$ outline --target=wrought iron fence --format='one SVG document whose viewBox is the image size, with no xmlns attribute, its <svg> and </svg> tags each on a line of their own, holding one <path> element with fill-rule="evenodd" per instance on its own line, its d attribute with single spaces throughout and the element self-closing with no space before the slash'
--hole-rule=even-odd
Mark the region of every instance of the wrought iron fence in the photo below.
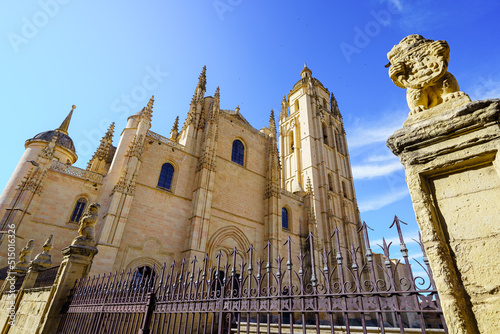
<svg viewBox="0 0 500 334">
<path fill-rule="evenodd" d="M 338 229 L 332 236 L 336 248 L 333 253 L 324 250 L 319 254 L 315 248 L 314 236 L 310 233 L 307 238 L 308 249 L 300 251 L 299 257 L 293 260 L 291 238 L 285 243 L 286 257 L 279 255 L 273 259 L 271 255 L 272 244 L 268 243 L 265 249 L 266 259 L 258 258 L 252 246 L 238 262 L 238 251 L 235 247 L 229 259 L 223 259 L 221 251 L 212 263 L 207 255 L 201 262 L 196 257 L 190 262 L 163 264 L 157 275 L 152 271 L 129 271 L 78 280 L 63 314 L 58 333 L 299 333 L 334 333 L 339 330 L 346 333 L 375 331 L 382 333 L 390 332 L 413 333 L 447 332 L 441 310 L 439 299 L 421 241 L 414 240 L 422 247 L 424 265 L 419 263 L 428 276 L 428 282 L 422 277 L 414 277 L 400 226 L 400 220 L 395 217 L 394 224 L 398 231 L 403 262 L 390 258 L 389 247 L 384 238 L 382 246 L 384 261 L 377 261 L 370 248 L 366 223 L 360 231 L 364 234 L 367 247 L 366 260 L 357 259 L 355 247 L 346 252 L 340 248 Z M 344 256 L 350 256 L 350 266 L 345 263 Z"/>
</svg>

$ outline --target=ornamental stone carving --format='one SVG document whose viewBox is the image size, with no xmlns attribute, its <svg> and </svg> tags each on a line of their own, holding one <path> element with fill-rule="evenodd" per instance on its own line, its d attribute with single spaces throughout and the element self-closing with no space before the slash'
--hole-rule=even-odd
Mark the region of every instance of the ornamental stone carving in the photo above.
<svg viewBox="0 0 500 334">
<path fill-rule="evenodd" d="M 30 239 L 27 244 L 19 253 L 19 259 L 15 266 L 13 270 L 15 272 L 26 272 L 30 264 L 31 260 L 31 254 L 32 254 L 35 243 L 35 239 Z"/>
<path fill-rule="evenodd" d="M 98 214 L 100 207 L 100 205 L 96 203 L 92 203 L 87 210 L 81 219 L 79 223 L 79 236 L 73 240 L 72 245 L 92 247 L 95 247 L 96 243 L 95 236 L 95 226 L 97 222 L 98 218 Z"/>
<path fill-rule="evenodd" d="M 439 105 L 460 101 L 459 105 L 471 101 L 465 93 L 460 91 L 457 81 L 453 75 L 447 71 L 448 65 L 450 48 L 447 42 L 442 40 L 437 41 L 426 39 L 419 35 L 410 35 L 401 40 L 399 44 L 395 45 L 387 55 L 390 62 L 385 66 L 389 68 L 389 75 L 396 86 L 407 89 L 407 100 L 410 111 L 410 117 L 425 110 Z M 456 103 L 452 105 L 457 107 Z"/>
<path fill-rule="evenodd" d="M 43 249 L 42 253 L 39 253 L 32 262 L 31 266 L 35 267 L 44 268 L 48 268 L 52 265 L 52 261 L 51 256 L 48 252 L 52 249 L 53 243 L 52 245 L 53 235 L 50 235 L 50 236 L 45 242 L 42 248 Z"/>
</svg>

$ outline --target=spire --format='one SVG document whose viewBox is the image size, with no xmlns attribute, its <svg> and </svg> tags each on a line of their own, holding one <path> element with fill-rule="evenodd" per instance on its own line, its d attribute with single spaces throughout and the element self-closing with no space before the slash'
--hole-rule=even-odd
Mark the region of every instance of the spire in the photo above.
<svg viewBox="0 0 500 334">
<path fill-rule="evenodd" d="M 147 105 L 147 109 L 150 109 L 152 112 L 154 101 L 154 96 L 153 94 L 149 101 Z"/>
<path fill-rule="evenodd" d="M 341 118 L 343 118 L 342 117 L 339 110 L 338 105 L 333 93 L 331 93 L 330 100 L 331 112 L 332 114 Z"/>
<path fill-rule="evenodd" d="M 203 68 L 201 73 L 200 74 L 198 83 L 197 88 L 201 88 L 204 92 L 206 89 L 206 64 Z"/>
<path fill-rule="evenodd" d="M 204 94 L 206 90 L 206 66 L 204 66 L 201 73 L 200 72 L 198 83 L 195 90 L 192 101 L 192 103 L 199 102 L 201 102 L 204 97 Z"/>
<path fill-rule="evenodd" d="M 101 142 L 102 144 L 104 140 L 111 141 L 112 141 L 113 136 L 114 132 L 115 124 L 116 123 L 112 122 L 109 127 L 106 133 L 102 139 L 101 138 Z"/>
<path fill-rule="evenodd" d="M 144 107 L 141 113 L 142 117 L 145 118 L 149 121 L 151 120 L 152 116 L 154 100 L 154 96 L 153 94 L 145 108 Z"/>
<path fill-rule="evenodd" d="M 214 108 L 216 107 L 218 110 L 220 107 L 220 91 L 219 86 L 218 86 L 215 93 L 214 98 Z"/>
<path fill-rule="evenodd" d="M 275 120 L 274 111 L 272 108 L 271 110 L 269 122 L 269 131 L 270 129 L 275 138 L 276 136 L 276 125 Z"/>
<path fill-rule="evenodd" d="M 177 136 L 178 136 L 178 132 L 179 116 L 177 116 L 175 120 L 174 124 L 170 133 L 170 139 L 175 140 L 176 140 Z"/>
<path fill-rule="evenodd" d="M 87 165 L 87 170 L 88 170 L 100 173 L 104 173 L 104 167 L 109 156 L 111 149 L 114 131 L 115 123 L 113 122 L 110 126 L 100 142 L 100 144 L 93 156 Z"/>
<path fill-rule="evenodd" d="M 307 66 L 306 61 L 304 64 L 304 67 L 300 74 L 302 78 L 310 77 L 312 76 L 312 72 Z"/>
<path fill-rule="evenodd" d="M 309 177 L 307 179 L 306 189 L 306 193 L 309 194 L 313 194 L 313 189 L 311 181 Z"/>
<path fill-rule="evenodd" d="M 57 131 L 62 133 L 68 135 L 68 130 L 69 126 L 72 116 L 73 112 L 76 107 L 77 106 L 73 105 L 71 110 L 67 116 L 61 124 L 56 130 Z"/>
<path fill-rule="evenodd" d="M 288 105 L 287 100 L 285 95 L 283 95 L 283 97 L 281 105 L 280 119 L 284 119 L 284 118 L 288 117 Z"/>
</svg>

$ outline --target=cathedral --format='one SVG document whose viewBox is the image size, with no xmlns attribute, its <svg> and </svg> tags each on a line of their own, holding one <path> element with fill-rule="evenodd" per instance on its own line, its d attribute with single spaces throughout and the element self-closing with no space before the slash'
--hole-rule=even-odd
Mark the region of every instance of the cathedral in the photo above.
<svg viewBox="0 0 500 334">
<path fill-rule="evenodd" d="M 177 118 L 169 134 L 159 134 L 149 130 L 153 121 L 154 98 L 141 110 L 129 117 L 117 146 L 113 146 L 114 124 L 110 126 L 85 169 L 76 168 L 77 153 L 69 131 L 74 106 L 58 128 L 40 133 L 25 141 L 25 151 L 0 197 L 0 269 L 7 266 L 7 232 L 14 225 L 17 251 L 30 239 L 35 239 L 37 249 L 50 234 L 54 235 L 52 255 L 55 263 L 62 261 L 61 249 L 68 246 L 77 234 L 79 219 L 92 202 L 100 205 L 96 234 L 98 253 L 95 257 L 91 272 L 98 273 L 127 269 L 160 267 L 161 263 L 209 256 L 212 260 L 219 251 L 227 258 L 236 246 L 238 257 L 246 257 L 245 252 L 252 245 L 261 256 L 269 240 L 273 252 L 282 253 L 284 243 L 290 239 L 297 256 L 300 250 L 306 252 L 311 232 L 317 245 L 335 254 L 336 247 L 330 238 L 337 228 L 342 249 L 354 247 L 363 259 L 366 248 L 363 236 L 358 232 L 361 227 L 342 116 L 333 94 L 304 66 L 299 79 L 282 101 L 277 126 L 274 111 L 270 111 L 269 126 L 258 130 L 253 128 L 237 108 L 233 110 L 221 109 L 221 99 L 218 87 L 213 96 L 206 95 L 206 67 L 202 70 L 182 129 Z"/>
</svg>

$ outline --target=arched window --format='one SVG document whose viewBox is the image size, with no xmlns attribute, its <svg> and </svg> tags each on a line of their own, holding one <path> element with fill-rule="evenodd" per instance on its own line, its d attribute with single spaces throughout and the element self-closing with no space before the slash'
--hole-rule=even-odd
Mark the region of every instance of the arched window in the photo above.
<svg viewBox="0 0 500 334">
<path fill-rule="evenodd" d="M 87 200 L 84 198 L 82 197 L 77 200 L 77 201 L 70 219 L 71 222 L 78 223 L 80 220 L 87 203 Z"/>
<path fill-rule="evenodd" d="M 154 280 L 155 276 L 155 272 L 153 271 L 151 267 L 146 265 L 146 266 L 137 267 L 135 272 L 134 275 L 134 283 L 136 286 L 140 286 L 138 285 L 144 286 L 145 284 L 149 284 L 149 281 Z"/>
<path fill-rule="evenodd" d="M 244 154 L 245 148 L 243 144 L 240 140 L 237 139 L 233 141 L 232 150 L 232 155 L 231 160 L 234 162 L 243 166 L 244 164 Z"/>
<path fill-rule="evenodd" d="M 170 163 L 166 163 L 162 165 L 157 187 L 164 188 L 164 189 L 171 190 L 172 183 L 174 172 L 174 168 Z"/>
<path fill-rule="evenodd" d="M 288 229 L 288 211 L 284 206 L 282 209 L 282 228 L 287 229 Z"/>
<path fill-rule="evenodd" d="M 296 101 L 295 99 L 294 108 L 294 112 L 300 111 L 299 110 L 299 103 L 298 98 Z"/>
</svg>

